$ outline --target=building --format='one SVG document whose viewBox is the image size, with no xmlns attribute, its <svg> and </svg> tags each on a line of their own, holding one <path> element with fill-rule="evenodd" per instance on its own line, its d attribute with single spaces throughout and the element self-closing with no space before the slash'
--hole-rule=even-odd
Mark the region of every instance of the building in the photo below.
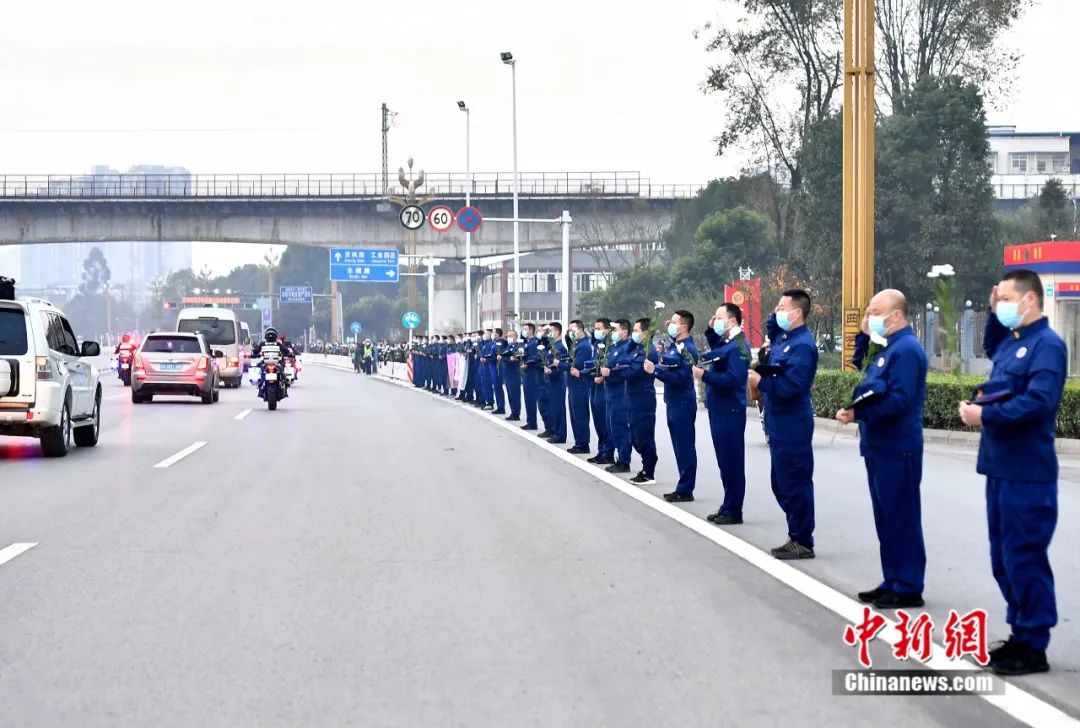
<svg viewBox="0 0 1080 728">
<path fill-rule="evenodd" d="M 1007 246 L 1004 250 L 1004 265 L 1006 270 L 1022 268 L 1033 270 L 1039 274 L 1044 286 L 1044 309 L 1051 327 L 1061 335 L 1069 349 L 1069 377 L 1080 377 L 1080 242 L 1069 242 L 1060 241 Z"/>
<path fill-rule="evenodd" d="M 992 182 L 999 209 L 1015 209 L 1023 205 L 1028 199 L 1038 196 L 1044 184 L 1051 178 L 1059 178 L 1073 199 L 1080 195 L 1080 132 L 1018 132 L 1014 126 L 991 126 L 989 130 L 990 151 L 986 162 L 992 173 Z"/>
</svg>

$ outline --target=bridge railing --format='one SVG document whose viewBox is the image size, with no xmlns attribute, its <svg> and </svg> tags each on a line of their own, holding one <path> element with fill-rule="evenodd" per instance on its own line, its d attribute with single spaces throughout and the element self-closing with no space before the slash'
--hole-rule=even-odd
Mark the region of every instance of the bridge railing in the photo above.
<svg viewBox="0 0 1080 728">
<path fill-rule="evenodd" d="M 313 197 L 384 198 L 384 183 L 379 173 L 335 173 L 331 174 L 111 174 L 89 175 L 0 175 L 0 198 L 31 198 L 50 199 L 91 198 L 102 199 L 179 197 L 250 198 Z M 672 185 L 654 184 L 638 172 L 519 173 L 519 192 L 520 196 L 680 198 L 691 197 L 701 189 L 702 185 Z M 510 197 L 514 191 L 513 173 L 434 173 L 426 175 L 420 193 L 427 196 L 464 196 L 467 190 L 476 197 Z M 390 195 L 402 195 L 404 191 L 396 176 L 390 176 L 385 189 Z"/>
</svg>

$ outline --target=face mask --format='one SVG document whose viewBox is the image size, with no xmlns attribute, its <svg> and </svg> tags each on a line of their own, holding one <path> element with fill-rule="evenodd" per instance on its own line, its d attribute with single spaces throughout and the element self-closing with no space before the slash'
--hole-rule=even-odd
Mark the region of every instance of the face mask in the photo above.
<svg viewBox="0 0 1080 728">
<path fill-rule="evenodd" d="M 641 344 L 642 340 L 642 335 L 638 332 L 632 332 L 631 338 L 635 344 Z"/>
<path fill-rule="evenodd" d="M 1014 329 L 1018 327 L 1022 321 L 1022 317 L 1019 312 L 1019 302 L 999 301 L 996 306 L 995 313 L 1000 323 L 1007 328 Z"/>
<path fill-rule="evenodd" d="M 678 334 L 679 327 L 673 323 L 667 326 L 667 332 L 670 337 L 675 338 Z"/>
<path fill-rule="evenodd" d="M 790 319 L 789 312 L 783 311 L 778 311 L 776 314 L 776 323 L 782 330 L 787 331 L 792 327 L 792 323 Z"/>
<path fill-rule="evenodd" d="M 727 329 L 727 320 L 722 319 L 714 320 L 713 328 L 714 332 L 718 335 L 724 335 Z"/>
<path fill-rule="evenodd" d="M 599 330 L 595 330 L 593 333 L 594 339 L 597 341 L 603 341 L 606 335 L 603 331 Z"/>
<path fill-rule="evenodd" d="M 870 315 L 868 321 L 868 327 L 871 333 L 884 338 L 887 334 L 887 327 L 885 323 L 886 316 L 882 316 Z"/>
</svg>

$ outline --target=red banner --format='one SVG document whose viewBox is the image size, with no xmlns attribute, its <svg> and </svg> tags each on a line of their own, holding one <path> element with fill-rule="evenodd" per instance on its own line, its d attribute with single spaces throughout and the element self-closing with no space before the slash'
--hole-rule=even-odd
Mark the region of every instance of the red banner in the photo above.
<svg viewBox="0 0 1080 728">
<path fill-rule="evenodd" d="M 761 298 L 761 283 L 760 279 L 734 281 L 731 285 L 725 285 L 725 302 L 734 304 L 740 308 L 743 317 L 742 328 L 748 343 L 753 348 L 760 347 L 763 343 L 763 333 L 764 321 L 762 317 Z"/>
</svg>

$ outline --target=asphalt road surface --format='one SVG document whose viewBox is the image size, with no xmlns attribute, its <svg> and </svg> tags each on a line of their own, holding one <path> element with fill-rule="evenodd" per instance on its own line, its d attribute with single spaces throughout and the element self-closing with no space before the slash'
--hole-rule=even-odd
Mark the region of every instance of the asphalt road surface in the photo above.
<svg viewBox="0 0 1080 728">
<path fill-rule="evenodd" d="M 650 497 L 653 508 L 488 417 L 376 379 L 308 365 L 290 398 L 271 414 L 250 389 L 224 391 L 216 406 L 181 400 L 135 406 L 117 380 L 107 376 L 101 444 L 58 461 L 41 459 L 36 442 L 0 438 L 0 726 L 548 726 L 891 725 L 996 726 L 1061 722 L 1052 710 L 1014 716 L 980 697 L 845 697 L 832 695 L 832 670 L 856 668 L 855 651 L 840 639 L 847 619 L 671 516 L 676 511 L 702 516 L 717 508 L 721 492 L 703 411 L 699 420 L 699 500 L 681 510 Z M 927 607 L 941 626 L 949 609 L 989 608 L 994 638 L 1004 636 L 1001 601 L 989 571 L 981 487 L 971 452 L 931 449 L 926 457 L 924 510 L 929 559 Z M 818 559 L 794 568 L 844 595 L 876 584 L 878 569 L 870 505 L 855 442 L 824 437 L 817 452 Z M 1068 464 L 1061 489 L 1061 518 L 1053 551 L 1062 619 L 1051 646 L 1052 674 L 1016 681 L 1025 694 L 1007 705 L 1054 706 L 1080 716 L 1080 632 L 1072 615 L 1080 606 L 1075 576 L 1080 567 L 1075 520 L 1080 492 L 1075 462 Z M 728 532 L 762 549 L 784 541 L 783 518 L 769 491 L 767 455 L 755 421 L 749 428 L 747 523 Z M 674 482 L 674 463 L 661 409 L 658 419 L 659 485 L 643 490 L 660 494 Z M 886 645 L 874 646 L 875 667 L 896 668 Z M 17 554 L 5 546 L 34 543 Z"/>
</svg>

